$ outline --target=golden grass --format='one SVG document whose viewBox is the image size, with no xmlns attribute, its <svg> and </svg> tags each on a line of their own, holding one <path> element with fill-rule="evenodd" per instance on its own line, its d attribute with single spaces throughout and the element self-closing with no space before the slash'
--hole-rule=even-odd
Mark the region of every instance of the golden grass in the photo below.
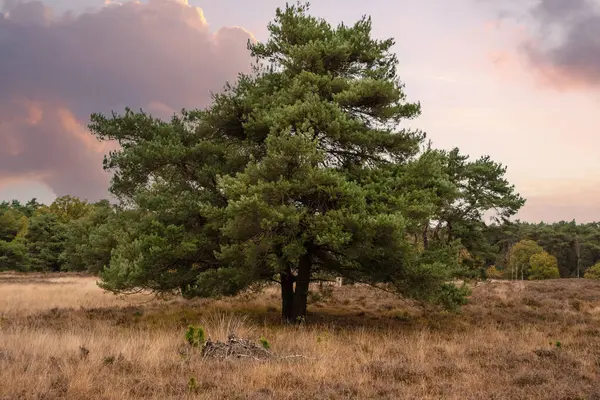
<svg viewBox="0 0 600 400">
<path fill-rule="evenodd" d="M 97 278 L 65 274 L 57 277 L 49 274 L 22 274 L 0 273 L 0 311 L 4 316 L 15 315 L 30 315 L 55 308 L 63 308 L 122 307 L 129 304 L 128 302 L 139 303 L 152 298 L 151 296 L 137 296 L 131 299 L 105 294 L 96 284 Z"/>
<path fill-rule="evenodd" d="M 470 304 L 458 315 L 425 310 L 412 303 L 363 287 L 336 287 L 330 299 L 313 298 L 308 325 L 293 327 L 279 325 L 278 291 L 271 288 L 260 294 L 216 301 L 153 300 L 141 295 L 125 301 L 96 287 L 94 278 L 68 275 L 61 277 L 0 274 L 0 399 L 62 398 L 77 399 L 306 399 L 311 398 L 460 399 L 600 399 L 600 284 L 584 280 L 564 280 L 520 283 L 494 282 L 476 286 Z M 191 323 L 203 325 L 211 339 L 224 339 L 230 331 L 255 340 L 264 335 L 278 355 L 302 354 L 308 357 L 263 362 L 236 359 L 222 361 L 203 359 L 196 353 L 190 356 L 183 339 L 186 326 Z"/>
</svg>

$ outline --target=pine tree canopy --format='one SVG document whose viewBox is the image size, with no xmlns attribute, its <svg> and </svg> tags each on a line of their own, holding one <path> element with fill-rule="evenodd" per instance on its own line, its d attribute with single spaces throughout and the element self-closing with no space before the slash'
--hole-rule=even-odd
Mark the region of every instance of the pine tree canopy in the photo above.
<svg viewBox="0 0 600 400">
<path fill-rule="evenodd" d="M 90 128 L 97 139 L 117 141 L 121 148 L 105 157 L 105 168 L 114 173 L 111 190 L 128 210 L 115 236 L 117 244 L 102 275 L 104 288 L 121 293 L 142 288 L 162 292 L 180 290 L 184 296 L 211 296 L 232 295 L 253 286 L 276 281 L 281 286 L 283 318 L 293 322 L 305 317 L 309 282 L 339 276 L 354 282 L 383 285 L 399 294 L 452 306 L 463 302 L 463 291 L 447 282 L 465 270 L 458 254 L 464 248 L 474 254 L 484 253 L 476 238 L 485 213 L 496 208 L 503 219 L 514 214 L 525 203 L 503 177 L 505 168 L 486 157 L 471 163 L 457 153 L 430 149 L 423 133 L 403 126 L 421 113 L 420 104 L 408 102 L 397 72 L 398 60 L 391 51 L 394 41 L 373 39 L 371 18 L 365 17 L 350 26 L 342 24 L 336 27 L 309 14 L 309 4 L 295 4 L 277 10 L 275 19 L 268 27 L 271 36 L 265 43 L 249 43 L 249 51 L 256 61 L 253 74 L 243 75 L 214 97 L 212 105 L 202 110 L 184 110 L 167 122 L 127 109 L 123 115 L 93 115 Z"/>
</svg>

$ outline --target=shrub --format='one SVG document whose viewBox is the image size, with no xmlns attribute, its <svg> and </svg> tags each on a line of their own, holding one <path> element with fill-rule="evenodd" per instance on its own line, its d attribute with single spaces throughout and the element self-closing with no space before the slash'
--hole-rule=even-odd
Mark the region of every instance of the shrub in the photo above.
<svg viewBox="0 0 600 400">
<path fill-rule="evenodd" d="M 263 336 L 264 337 L 260 337 L 259 341 L 262 347 L 267 350 L 270 349 L 271 346 L 267 339 Z"/>
<path fill-rule="evenodd" d="M 188 382 L 188 389 L 189 393 L 198 393 L 199 391 L 199 386 L 197 381 L 195 377 L 190 377 L 190 378 Z"/>
<path fill-rule="evenodd" d="M 470 296 L 472 292 L 468 285 L 464 284 L 459 287 L 453 284 L 444 284 L 437 298 L 437 303 L 452 311 L 456 311 L 463 305 L 468 304 L 468 296 Z"/>
<path fill-rule="evenodd" d="M 533 280 L 551 279 L 555 279 L 560 277 L 557 258 L 544 251 L 543 252 L 532 255 L 530 259 L 530 271 L 528 279 Z"/>
<path fill-rule="evenodd" d="M 488 267 L 486 271 L 486 275 L 488 279 L 501 279 L 503 276 L 503 272 L 497 269 L 495 265 Z"/>
<path fill-rule="evenodd" d="M 193 347 L 201 347 L 205 342 L 205 335 L 204 330 L 202 327 L 190 325 L 187 330 L 185 336 L 187 342 Z"/>
<path fill-rule="evenodd" d="M 589 279 L 595 279 L 600 280 L 600 262 L 599 262 L 587 269 L 584 275 L 584 278 Z"/>
</svg>

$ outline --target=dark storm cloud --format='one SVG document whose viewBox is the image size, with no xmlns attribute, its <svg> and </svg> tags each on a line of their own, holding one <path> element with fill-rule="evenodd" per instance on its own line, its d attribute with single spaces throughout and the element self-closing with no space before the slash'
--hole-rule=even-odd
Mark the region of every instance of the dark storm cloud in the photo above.
<svg viewBox="0 0 600 400">
<path fill-rule="evenodd" d="M 540 30 L 536 39 L 524 44 L 524 50 L 533 66 L 546 76 L 548 83 L 563 87 L 578 86 L 600 86 L 600 8 L 597 2 L 590 0 L 543 0 L 533 8 L 531 14 L 538 23 Z"/>
<path fill-rule="evenodd" d="M 496 8 L 498 19 L 511 19 L 528 26 L 529 39 L 520 45 L 520 49 L 527 60 L 530 67 L 542 77 L 545 84 L 563 89 L 578 87 L 597 87 L 600 83 L 600 0 L 507 0 L 501 3 L 489 0 L 477 0 L 478 2 L 501 8 Z"/>
<path fill-rule="evenodd" d="M 52 10 L 39 1 L 25 2 L 11 0 L 5 1 L 0 18 L 0 181 L 22 177 L 34 177 L 50 186 L 57 195 L 68 193 L 92 199 L 105 197 L 108 177 L 102 170 L 101 159 L 107 148 L 96 141 L 84 128 L 92 112 L 120 111 L 126 106 L 144 109 L 161 116 L 167 116 L 175 110 L 205 106 L 210 99 L 210 91 L 218 91 L 227 80 L 235 79 L 238 72 L 247 72 L 250 62 L 246 46 L 250 34 L 241 28 L 224 28 L 211 33 L 200 8 L 189 6 L 185 0 L 151 0 L 146 3 L 128 2 L 121 5 L 111 4 L 97 11 L 75 16 L 69 14 L 54 16 Z"/>
</svg>

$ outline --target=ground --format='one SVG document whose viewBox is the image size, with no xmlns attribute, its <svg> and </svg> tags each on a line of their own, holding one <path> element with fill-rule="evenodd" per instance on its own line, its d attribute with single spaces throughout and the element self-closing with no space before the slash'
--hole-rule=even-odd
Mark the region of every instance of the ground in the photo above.
<svg viewBox="0 0 600 400">
<path fill-rule="evenodd" d="M 262 292 L 219 301 L 168 299 L 156 299 L 142 295 L 124 299 L 103 292 L 92 277 L 69 275 L 21 275 L 0 273 L 0 399 L 307 399 L 600 399 L 600 283 L 584 280 L 557 280 L 542 282 L 489 282 L 476 285 L 469 304 L 458 314 L 427 310 L 412 303 L 369 288 L 346 286 L 312 294 L 308 323 L 297 328 L 279 324 L 278 291 L 271 287 Z M 206 360 L 184 343 L 188 324 L 202 325 L 212 340 L 225 339 L 229 331 L 254 340 L 264 337 L 279 358 L 263 361 L 249 359 Z"/>
</svg>

